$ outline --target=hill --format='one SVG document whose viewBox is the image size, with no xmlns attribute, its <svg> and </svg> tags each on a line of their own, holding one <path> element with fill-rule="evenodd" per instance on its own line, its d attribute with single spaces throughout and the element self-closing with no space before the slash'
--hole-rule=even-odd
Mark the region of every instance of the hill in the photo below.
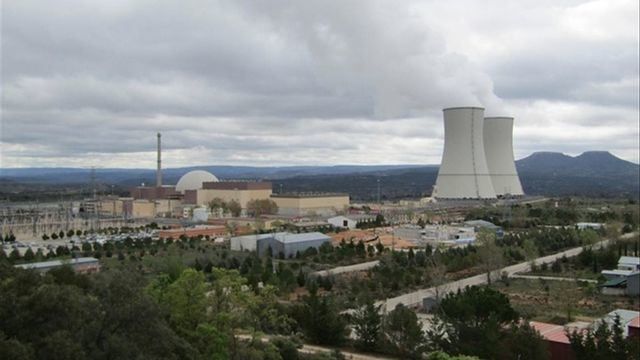
<svg viewBox="0 0 640 360">
<path fill-rule="evenodd" d="M 429 195 L 437 177 L 438 166 L 393 165 L 367 166 L 342 165 L 332 166 L 249 167 L 245 166 L 206 166 L 163 169 L 164 184 L 175 184 L 181 176 L 191 170 L 200 169 L 209 171 L 222 179 L 261 179 L 274 181 L 274 191 L 297 191 L 348 192 L 355 200 L 373 200 L 377 198 L 379 181 L 381 199 L 415 198 Z M 538 152 L 515 162 L 526 194 L 533 195 L 611 197 L 634 198 L 640 197 L 640 166 L 618 158 L 608 152 L 590 151 L 575 157 L 553 152 Z M 22 194 L 36 188 L 42 191 L 48 184 L 55 193 L 63 188 L 68 191 L 68 186 L 74 185 L 88 192 L 91 170 L 72 168 L 29 168 L 25 169 L 0 169 L 0 198 L 16 199 L 16 194 Z M 150 169 L 95 169 L 96 181 L 105 190 L 114 184 L 117 193 L 126 193 L 126 189 L 143 183 L 152 184 L 155 180 L 155 171 Z"/>
<path fill-rule="evenodd" d="M 640 165 L 620 159 L 605 151 L 590 151 L 574 157 L 559 153 L 542 152 L 533 154 L 515 162 L 526 194 L 561 196 L 570 195 L 602 197 L 627 197 L 638 198 L 640 194 Z"/>
</svg>

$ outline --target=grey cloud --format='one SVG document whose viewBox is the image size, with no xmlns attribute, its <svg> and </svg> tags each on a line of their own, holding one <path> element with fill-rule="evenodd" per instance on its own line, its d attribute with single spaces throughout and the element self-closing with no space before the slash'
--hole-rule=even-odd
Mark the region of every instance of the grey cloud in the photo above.
<svg viewBox="0 0 640 360">
<path fill-rule="evenodd" d="M 445 5 L 441 3 L 362 1 L 279 1 L 273 2 L 197 1 L 115 1 L 92 3 L 77 1 L 45 2 L 22 0 L 4 4 L 2 15 L 2 122 L 0 132 L 4 162 L 16 167 L 37 164 L 60 165 L 99 161 L 125 165 L 142 164 L 153 167 L 153 158 L 142 160 L 142 154 L 153 156 L 155 131 L 162 131 L 169 164 L 188 165 L 195 162 L 248 164 L 381 163 L 438 163 L 442 152 L 442 107 L 461 105 L 484 105 L 490 113 L 514 115 L 523 121 L 556 126 L 563 116 L 568 124 L 625 124 L 634 113 L 633 94 L 638 92 L 636 67 L 630 66 L 634 52 L 624 47 L 628 40 L 608 42 L 585 40 L 568 44 L 562 37 L 544 45 L 536 41 L 529 50 L 516 47 L 509 56 L 475 58 L 462 49 L 452 48 L 448 34 L 434 21 L 425 21 L 420 4 L 436 9 L 478 6 L 473 3 Z M 536 141 L 545 149 L 553 147 L 554 138 L 532 139 L 527 134 L 520 152 L 534 150 Z M 557 149 L 592 149 L 599 141 L 592 139 L 557 145 Z M 620 142 L 632 147 L 637 130 L 630 129 Z M 529 38 L 535 37 L 536 26 L 521 25 Z M 480 34 L 491 34 L 484 26 L 473 29 Z M 557 54 L 547 57 L 548 47 L 559 49 Z M 513 3 L 514 11 L 527 11 Z M 573 1 L 558 6 L 576 6 Z M 535 21 L 545 23 L 542 14 Z"/>
</svg>

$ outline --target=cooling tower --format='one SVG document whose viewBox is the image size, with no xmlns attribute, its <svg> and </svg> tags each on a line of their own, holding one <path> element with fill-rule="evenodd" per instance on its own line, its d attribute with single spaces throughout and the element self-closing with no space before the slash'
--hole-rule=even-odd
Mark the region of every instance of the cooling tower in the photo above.
<svg viewBox="0 0 640 360">
<path fill-rule="evenodd" d="M 511 117 L 488 117 L 484 119 L 484 146 L 487 163 L 493 186 L 497 195 L 501 196 L 509 194 L 519 196 L 524 195 L 515 165 L 513 151 L 513 127 L 514 119 Z"/>
<path fill-rule="evenodd" d="M 457 107 L 442 110 L 444 114 L 445 136 L 444 151 L 441 165 L 439 170 L 433 197 L 445 199 L 481 199 L 496 198 L 488 168 L 485 155 L 483 134 L 484 126 L 484 108 L 474 107 Z"/>
</svg>

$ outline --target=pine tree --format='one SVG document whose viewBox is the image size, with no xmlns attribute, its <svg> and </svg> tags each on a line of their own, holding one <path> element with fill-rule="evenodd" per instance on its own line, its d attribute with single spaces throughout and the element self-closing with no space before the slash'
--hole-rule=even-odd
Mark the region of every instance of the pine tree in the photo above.
<svg viewBox="0 0 640 360">
<path fill-rule="evenodd" d="M 381 334 L 382 318 L 379 313 L 381 305 L 376 306 L 374 303 L 372 298 L 368 297 L 363 305 L 356 312 L 353 317 L 353 322 L 354 330 L 358 339 L 355 344 L 358 349 L 371 351 L 375 350 L 380 340 Z"/>
</svg>

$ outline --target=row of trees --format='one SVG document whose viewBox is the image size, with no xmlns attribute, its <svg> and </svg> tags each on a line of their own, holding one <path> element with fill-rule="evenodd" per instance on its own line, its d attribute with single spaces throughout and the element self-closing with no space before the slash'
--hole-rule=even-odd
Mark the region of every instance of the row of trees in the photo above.
<svg viewBox="0 0 640 360">
<path fill-rule="evenodd" d="M 179 273 L 160 275 L 149 283 L 135 272 L 108 270 L 93 276 L 77 274 L 69 267 L 54 269 L 43 275 L 36 272 L 13 268 L 0 260 L 0 329 L 0 359 L 36 359 L 217 359 L 328 360 L 341 358 L 338 354 L 304 355 L 297 352 L 298 342 L 282 336 L 266 343 L 256 332 L 272 334 L 291 334 L 297 325 L 278 302 L 273 288 L 268 286 L 256 293 L 246 289 L 246 280 L 235 271 L 215 269 L 208 276 L 194 269 L 187 269 Z"/>
<path fill-rule="evenodd" d="M 278 213 L 278 206 L 272 199 L 252 199 L 247 204 L 247 215 L 254 217 L 259 217 L 263 215 L 272 215 Z M 209 209 L 213 212 L 219 211 L 223 213 L 229 213 L 235 217 L 240 217 L 242 210 L 240 203 L 235 200 L 226 201 L 220 198 L 213 198 L 208 204 Z"/>
<path fill-rule="evenodd" d="M 477 356 L 484 359 L 548 359 L 547 349 L 540 336 L 525 322 L 520 322 L 518 314 L 513 309 L 505 295 L 490 288 L 471 287 L 459 292 L 449 295 L 442 300 L 440 307 L 429 328 L 426 332 L 414 311 L 400 305 L 386 315 L 381 315 L 380 306 L 375 305 L 372 300 L 367 299 L 353 316 L 353 328 L 357 338 L 355 346 L 365 351 L 376 351 L 398 356 L 404 359 L 422 359 L 424 353 L 440 350 L 450 354 Z"/>
<path fill-rule="evenodd" d="M 615 316 L 612 326 L 603 321 L 599 323 L 596 327 L 582 332 L 575 331 L 568 334 L 571 344 L 571 346 L 577 360 L 587 359 L 592 360 L 619 360 L 636 359 L 640 358 L 640 339 L 632 336 L 625 338 L 624 331 L 619 316 Z"/>
<path fill-rule="evenodd" d="M 227 202 L 219 198 L 213 198 L 208 204 L 209 209 L 213 212 L 221 211 L 223 214 L 228 212 L 232 214 L 235 218 L 240 216 L 242 210 L 241 206 L 237 201 L 233 200 Z"/>
</svg>

